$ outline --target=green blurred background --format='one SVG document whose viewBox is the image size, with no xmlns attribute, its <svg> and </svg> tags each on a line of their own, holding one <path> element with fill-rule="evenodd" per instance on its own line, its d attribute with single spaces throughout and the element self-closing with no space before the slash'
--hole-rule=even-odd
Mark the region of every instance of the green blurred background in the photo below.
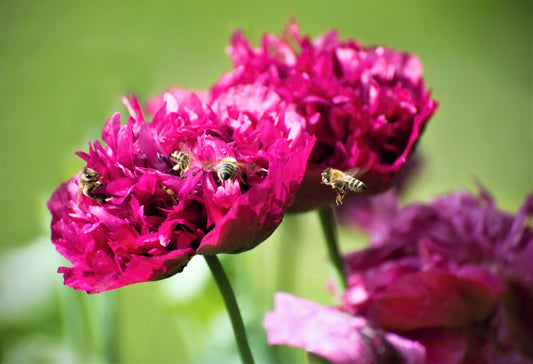
<svg viewBox="0 0 533 364">
<path fill-rule="evenodd" d="M 161 282 L 141 284 L 90 297 L 63 286 L 61 277 L 54 271 L 64 263 L 49 241 L 49 216 L 44 204 L 55 187 L 84 167 L 74 151 L 87 149 L 87 141 L 97 139 L 105 121 L 115 110 L 127 115 L 119 97 L 134 93 L 143 104 L 150 97 L 174 85 L 197 89 L 206 88 L 231 66 L 224 51 L 231 33 L 240 27 L 255 45 L 265 31 L 279 34 L 290 17 L 294 16 L 303 32 L 315 36 L 332 28 L 367 45 L 381 44 L 418 54 L 424 65 L 426 82 L 441 105 L 419 144 L 425 165 L 404 196 L 405 202 L 425 200 L 462 187 L 474 191 L 476 179 L 491 191 L 502 208 L 514 212 L 533 189 L 533 129 L 532 90 L 533 14 L 531 1 L 276 1 L 73 1 L 0 1 L 0 153 L 2 160 L 0 274 L 0 358 L 7 363 L 104 363 L 108 362 L 183 363 L 236 362 L 236 352 L 222 302 L 201 258 L 194 258 L 184 274 Z M 317 215 L 310 213 L 288 217 L 269 240 L 249 253 L 222 257 L 238 296 L 258 363 L 306 361 L 302 351 L 285 349 L 274 351 L 267 349 L 261 323 L 263 313 L 272 308 L 272 294 L 277 290 L 285 290 L 330 305 L 331 298 L 325 287 L 329 273 Z M 365 238 L 343 230 L 342 243 L 345 251 L 361 245 Z"/>
</svg>

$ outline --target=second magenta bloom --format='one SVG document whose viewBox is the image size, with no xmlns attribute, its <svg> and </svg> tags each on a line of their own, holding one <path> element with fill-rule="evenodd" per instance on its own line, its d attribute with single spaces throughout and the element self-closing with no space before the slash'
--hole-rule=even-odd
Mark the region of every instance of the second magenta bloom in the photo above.
<svg viewBox="0 0 533 364">
<path fill-rule="evenodd" d="M 313 40 L 306 36 L 300 36 L 296 24 L 290 24 L 281 38 L 268 34 L 263 37 L 261 47 L 252 47 L 240 31 L 234 34 L 228 52 L 234 62 L 234 69 L 222 77 L 212 90 L 212 100 L 227 98 L 227 94 L 239 94 L 246 91 L 246 87 L 266 87 L 291 106 L 302 118 L 302 127 L 305 132 L 316 137 L 317 141 L 310 157 L 306 178 L 298 193 L 293 210 L 305 210 L 331 203 L 332 199 L 325 189 L 320 189 L 320 172 L 329 167 L 345 171 L 354 168 L 360 169 L 359 177 L 364 180 L 371 194 L 378 193 L 390 187 L 394 177 L 406 162 L 437 105 L 424 85 L 421 62 L 413 55 L 383 47 L 366 47 L 353 40 L 339 40 L 336 31 L 329 32 Z"/>
</svg>

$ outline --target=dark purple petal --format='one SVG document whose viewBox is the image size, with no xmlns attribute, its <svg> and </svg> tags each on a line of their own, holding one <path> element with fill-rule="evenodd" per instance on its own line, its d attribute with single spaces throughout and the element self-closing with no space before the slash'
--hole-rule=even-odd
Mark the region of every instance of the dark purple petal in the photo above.
<svg viewBox="0 0 533 364">
<path fill-rule="evenodd" d="M 494 278 L 488 275 L 473 277 L 461 277 L 435 269 L 400 276 L 394 283 L 381 293 L 377 294 L 368 314 L 369 319 L 385 329 L 396 331 L 404 331 L 437 326 L 448 327 L 459 327 L 471 325 L 482 321 L 494 311 L 504 290 L 503 285 Z"/>
<path fill-rule="evenodd" d="M 437 199 L 429 204 L 413 204 L 388 215 L 371 204 L 353 206 L 354 220 L 367 225 L 372 241 L 380 242 L 358 252 L 351 253 L 344 257 L 349 288 L 344 293 L 342 306 L 347 312 L 361 314 L 384 329 L 395 331 L 421 342 L 428 349 L 428 363 L 475 363 L 498 362 L 504 358 L 521 362 L 533 359 L 533 352 L 529 343 L 533 340 L 533 317 L 530 308 L 533 303 L 533 274 L 530 266 L 533 255 L 533 230 L 526 224 L 533 211 L 533 197 L 528 197 L 516 216 L 500 211 L 490 194 L 481 188 L 479 197 L 460 191 Z M 381 229 L 373 227 L 381 219 L 387 220 Z M 379 197 L 369 201 L 379 201 Z"/>
</svg>

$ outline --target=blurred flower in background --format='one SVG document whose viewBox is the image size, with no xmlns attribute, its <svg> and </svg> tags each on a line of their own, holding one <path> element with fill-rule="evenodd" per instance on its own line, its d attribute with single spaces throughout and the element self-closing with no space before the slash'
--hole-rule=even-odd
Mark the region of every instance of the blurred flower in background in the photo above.
<svg viewBox="0 0 533 364">
<path fill-rule="evenodd" d="M 118 113 L 108 120 L 102 132 L 103 146 L 97 141 L 90 147 L 89 154 L 77 153 L 88 163 L 82 173 L 59 187 L 48 202 L 52 217 L 52 240 L 59 252 L 73 263 L 72 268 L 62 267 L 58 271 L 64 274 L 65 284 L 90 293 L 96 293 L 134 283 L 166 278 L 180 272 L 194 254 L 235 253 L 253 248 L 269 236 L 279 224 L 287 206 L 292 202 L 294 193 L 303 177 L 308 157 L 313 144 L 312 138 L 299 132 L 281 133 L 269 117 L 252 119 L 238 113 L 233 124 L 220 122 L 218 117 L 192 93 L 184 100 L 175 100 L 170 94 L 150 123 L 146 123 L 136 99 L 124 100 L 131 116 L 123 127 Z M 179 161 L 179 152 L 186 161 Z"/>
<path fill-rule="evenodd" d="M 528 197 L 516 216 L 497 210 L 494 199 L 483 189 L 478 198 L 462 191 L 439 198 L 428 204 L 415 204 L 399 209 L 394 195 L 390 193 L 374 197 L 369 205 L 360 205 L 359 210 L 372 209 L 353 214 L 353 221 L 360 226 L 367 226 L 371 237 L 371 247 L 348 254 L 345 258 L 348 286 L 342 297 L 341 310 L 335 316 L 345 315 L 345 327 L 351 319 L 368 320 L 372 327 L 391 332 L 419 343 L 424 346 L 428 363 L 530 363 L 533 356 L 530 344 L 533 339 L 533 319 L 529 309 L 533 303 L 533 274 L 530 263 L 533 258 L 533 231 L 526 223 L 533 214 L 533 196 Z M 302 337 L 301 329 L 310 322 L 327 322 L 325 315 L 333 309 L 298 310 L 284 305 L 299 305 L 296 298 L 282 298 L 277 297 L 275 311 L 265 318 L 270 343 L 299 346 L 336 362 L 359 362 L 355 359 L 344 360 L 337 340 L 352 340 L 354 346 L 361 345 L 361 340 L 357 335 L 351 338 L 347 329 L 331 330 L 328 334 Z M 284 314 L 286 324 L 278 322 Z M 322 350 L 329 345 L 331 354 Z"/>
<path fill-rule="evenodd" d="M 375 214 L 379 224 L 370 223 L 370 235 L 378 237 L 368 249 L 350 254 L 346 258 L 349 288 L 344 295 L 344 307 L 350 312 L 362 314 L 381 327 L 403 333 L 425 344 L 431 362 L 467 362 L 484 358 L 489 362 L 500 362 L 523 355 L 533 358 L 529 344 L 533 338 L 533 321 L 528 308 L 533 302 L 533 274 L 528 263 L 533 257 L 533 231 L 527 226 L 527 220 L 533 213 L 533 195 L 528 198 L 516 216 L 499 211 L 489 193 L 482 189 L 478 198 L 463 191 L 439 198 L 427 205 L 411 205 L 387 217 L 381 213 Z"/>
<path fill-rule="evenodd" d="M 533 338 L 533 320 L 527 308 L 533 303 L 533 274 L 528 263 L 533 257 L 533 231 L 527 226 L 527 219 L 533 215 L 533 195 L 528 198 L 516 216 L 499 211 L 493 199 L 485 190 L 481 190 L 479 198 L 461 191 L 437 199 L 427 205 L 415 204 L 399 209 L 393 193 L 372 198 L 370 213 L 364 213 L 365 208 L 352 208 L 354 224 L 368 227 L 371 238 L 371 246 L 363 251 L 348 254 L 345 259 L 349 287 L 343 297 L 343 307 L 347 312 L 363 315 L 378 326 L 419 341 L 427 348 L 429 363 L 464 363 L 482 359 L 488 362 L 500 362 L 523 355 L 532 358 L 533 354 L 528 344 Z"/>
</svg>

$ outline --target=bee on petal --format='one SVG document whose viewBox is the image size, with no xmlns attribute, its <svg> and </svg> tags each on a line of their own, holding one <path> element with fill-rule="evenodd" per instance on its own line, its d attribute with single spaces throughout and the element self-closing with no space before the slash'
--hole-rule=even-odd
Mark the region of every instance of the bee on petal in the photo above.
<svg viewBox="0 0 533 364">
<path fill-rule="evenodd" d="M 206 171 L 215 171 L 220 182 L 223 183 L 229 180 L 235 180 L 238 174 L 242 180 L 245 175 L 245 171 L 248 169 L 254 169 L 255 164 L 251 163 L 238 162 L 234 157 L 226 157 L 221 160 L 217 162 L 213 163 L 209 163 L 207 166 Z"/>
<path fill-rule="evenodd" d="M 100 181 L 101 177 L 97 172 L 90 168 L 83 169 L 78 181 L 79 188 L 78 191 L 78 205 L 82 194 L 99 202 L 104 204 L 105 198 L 105 194 L 99 194 L 92 192 L 105 184 Z"/>
<path fill-rule="evenodd" d="M 321 175 L 322 179 L 322 184 L 330 185 L 337 193 L 336 200 L 336 204 L 341 205 L 346 192 L 350 191 L 358 193 L 362 193 L 367 190 L 367 186 L 363 182 L 353 176 L 359 173 L 359 169 L 352 169 L 348 171 L 344 172 L 336 169 L 328 168 L 323 171 Z"/>
<path fill-rule="evenodd" d="M 238 172 L 240 175 L 240 171 L 236 159 L 232 157 L 224 157 L 216 166 L 216 172 L 218 177 L 221 182 L 228 180 L 234 180 Z"/>
<path fill-rule="evenodd" d="M 183 174 L 189 169 L 190 163 L 194 160 L 192 151 L 184 143 L 180 143 L 180 150 L 176 150 L 170 153 L 169 157 L 171 162 L 173 166 L 169 172 L 173 172 L 178 173 L 179 177 L 183 177 Z"/>
</svg>

